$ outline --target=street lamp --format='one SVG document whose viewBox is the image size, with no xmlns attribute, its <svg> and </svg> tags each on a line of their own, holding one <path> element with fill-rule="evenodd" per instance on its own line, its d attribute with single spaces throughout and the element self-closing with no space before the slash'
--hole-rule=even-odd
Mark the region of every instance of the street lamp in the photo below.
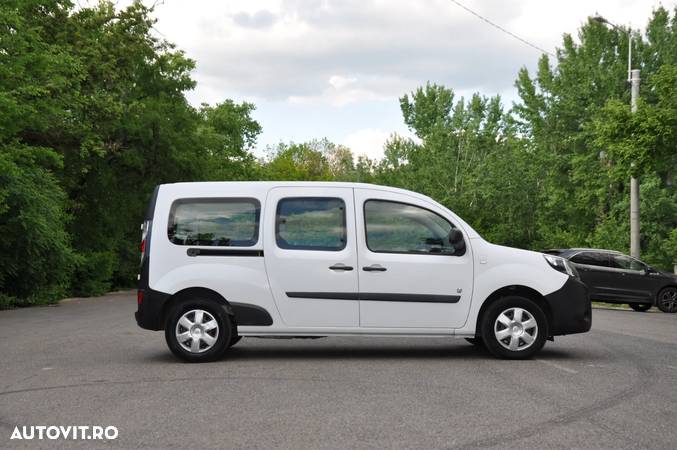
<svg viewBox="0 0 677 450">
<path fill-rule="evenodd" d="M 638 259 L 640 255 L 640 226 L 639 219 L 640 215 L 639 202 L 639 184 L 637 178 L 631 175 L 630 186 L 630 255 Z M 639 96 L 640 69 L 632 69 L 632 45 L 633 39 L 631 30 L 626 30 L 614 24 L 598 14 L 597 14 L 590 19 L 602 24 L 609 25 L 622 32 L 627 33 L 628 37 L 628 77 L 627 81 L 631 84 L 631 112 L 636 112 L 637 108 L 637 100 Z"/>
</svg>

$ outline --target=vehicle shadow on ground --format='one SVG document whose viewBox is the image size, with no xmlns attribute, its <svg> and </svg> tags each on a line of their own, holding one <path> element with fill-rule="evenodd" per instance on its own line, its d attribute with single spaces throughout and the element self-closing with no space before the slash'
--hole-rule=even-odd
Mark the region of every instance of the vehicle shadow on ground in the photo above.
<svg viewBox="0 0 677 450">
<path fill-rule="evenodd" d="M 228 350 L 220 361 L 301 360 L 432 360 L 452 359 L 469 360 L 496 360 L 485 348 L 471 345 L 429 346 L 377 346 L 370 347 L 358 346 L 314 347 L 306 345 L 300 346 L 286 345 L 282 346 L 274 344 L 270 346 L 249 346 L 244 345 Z M 561 361 L 570 360 L 584 361 L 590 359 L 599 361 L 600 355 L 562 349 L 550 349 L 546 346 L 543 350 L 536 354 L 534 358 L 544 360 L 557 360 Z M 168 351 L 147 356 L 146 362 L 166 363 L 180 361 Z"/>
</svg>

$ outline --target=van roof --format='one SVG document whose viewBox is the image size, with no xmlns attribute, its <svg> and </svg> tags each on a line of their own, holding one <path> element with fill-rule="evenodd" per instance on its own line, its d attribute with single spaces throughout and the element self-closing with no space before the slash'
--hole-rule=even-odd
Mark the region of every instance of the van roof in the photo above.
<svg viewBox="0 0 677 450">
<path fill-rule="evenodd" d="M 366 183 L 348 182 L 303 181 L 221 181 L 217 182 L 187 182 L 167 183 L 160 186 L 174 186 L 179 188 L 185 186 L 198 186 L 204 188 L 212 188 L 241 186 L 249 184 L 254 185 L 258 188 L 268 189 L 276 187 L 328 187 L 357 188 L 381 190 L 405 194 L 429 201 L 439 203 L 428 196 L 409 190 L 393 187 Z"/>
</svg>

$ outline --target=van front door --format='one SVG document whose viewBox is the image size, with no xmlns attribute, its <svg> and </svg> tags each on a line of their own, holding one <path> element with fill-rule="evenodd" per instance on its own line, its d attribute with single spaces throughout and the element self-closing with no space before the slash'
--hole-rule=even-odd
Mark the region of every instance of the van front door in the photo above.
<svg viewBox="0 0 677 450">
<path fill-rule="evenodd" d="M 264 221 L 265 225 L 264 255 L 268 277 L 273 295 L 281 316 L 286 325 L 302 327 L 359 327 L 358 285 L 353 188 L 294 187 L 272 188 L 267 196 Z"/>
<path fill-rule="evenodd" d="M 463 235 L 466 248 L 464 252 L 458 251 L 462 244 L 452 245 L 449 240 L 450 231 L 457 226 L 446 211 L 434 204 L 406 195 L 370 189 L 354 189 L 357 214 L 359 283 L 360 287 L 360 326 L 386 328 L 459 328 L 465 323 L 469 311 L 473 284 L 473 266 L 472 251 L 465 231 L 459 228 Z"/>
</svg>

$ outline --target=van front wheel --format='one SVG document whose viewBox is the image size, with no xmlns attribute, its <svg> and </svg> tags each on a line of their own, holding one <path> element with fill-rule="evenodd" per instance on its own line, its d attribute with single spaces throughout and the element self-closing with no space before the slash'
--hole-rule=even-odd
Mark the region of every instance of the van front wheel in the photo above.
<svg viewBox="0 0 677 450">
<path fill-rule="evenodd" d="M 544 346 L 547 335 L 547 323 L 545 315 L 539 306 L 533 301 L 527 298 L 516 296 L 508 296 L 500 299 L 490 305 L 483 316 L 481 327 L 482 339 L 487 349 L 495 356 L 506 359 L 525 359 L 531 357 Z"/>
<path fill-rule="evenodd" d="M 165 329 L 165 336 L 168 347 L 177 356 L 187 362 L 202 362 L 215 360 L 221 357 L 230 344 L 232 332 L 231 322 L 229 317 L 221 306 L 212 301 L 199 299 L 181 301 L 171 309 Z"/>
</svg>

